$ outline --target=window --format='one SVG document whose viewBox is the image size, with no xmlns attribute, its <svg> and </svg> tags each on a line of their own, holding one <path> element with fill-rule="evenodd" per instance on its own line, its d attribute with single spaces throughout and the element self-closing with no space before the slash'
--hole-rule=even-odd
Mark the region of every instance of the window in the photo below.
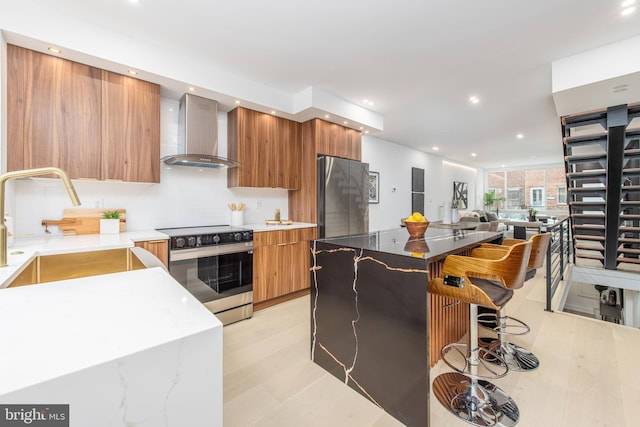
<svg viewBox="0 0 640 427">
<path fill-rule="evenodd" d="M 557 203 L 560 204 L 566 205 L 567 203 L 567 194 L 566 187 L 564 186 L 560 186 L 558 187 L 557 188 Z"/>
<path fill-rule="evenodd" d="M 520 188 L 509 188 L 507 191 L 507 209 L 520 209 L 523 207 L 524 203 L 523 204 L 522 189 Z"/>
<path fill-rule="evenodd" d="M 530 206 L 533 207 L 544 207 L 544 187 L 531 187 L 530 190 Z"/>
</svg>

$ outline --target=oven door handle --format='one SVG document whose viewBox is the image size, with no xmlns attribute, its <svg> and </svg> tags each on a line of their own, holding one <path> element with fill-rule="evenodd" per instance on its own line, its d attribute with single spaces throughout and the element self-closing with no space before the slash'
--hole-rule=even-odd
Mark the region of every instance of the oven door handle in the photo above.
<svg viewBox="0 0 640 427">
<path fill-rule="evenodd" d="M 245 244 L 213 246 L 211 247 L 204 247 L 189 249 L 185 249 L 174 251 L 170 251 L 170 261 L 178 261 L 194 259 L 205 257 L 245 252 L 252 253 L 254 248 L 253 243 L 249 243 Z"/>
</svg>

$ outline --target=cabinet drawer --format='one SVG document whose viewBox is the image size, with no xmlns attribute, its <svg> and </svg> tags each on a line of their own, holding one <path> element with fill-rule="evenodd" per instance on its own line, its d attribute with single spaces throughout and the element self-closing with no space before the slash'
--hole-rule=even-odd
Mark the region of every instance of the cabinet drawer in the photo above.
<svg viewBox="0 0 640 427">
<path fill-rule="evenodd" d="M 312 240 L 316 238 L 316 227 L 310 227 L 306 228 L 299 228 L 288 230 L 279 230 L 260 232 L 254 232 L 254 246 L 258 247 L 262 246 L 282 244 Z"/>
</svg>

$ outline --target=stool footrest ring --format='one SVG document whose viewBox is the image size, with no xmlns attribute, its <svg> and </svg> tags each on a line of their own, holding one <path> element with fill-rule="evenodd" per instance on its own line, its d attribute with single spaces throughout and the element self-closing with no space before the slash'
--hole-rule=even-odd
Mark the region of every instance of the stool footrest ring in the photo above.
<svg viewBox="0 0 640 427">
<path fill-rule="evenodd" d="M 452 343 L 442 347 L 441 352 L 442 359 L 446 365 L 458 373 L 463 374 L 471 378 L 477 379 L 481 378 L 490 379 L 498 379 L 504 377 L 508 372 L 508 364 L 498 353 L 490 349 L 481 347 L 468 351 L 468 345 L 460 343 Z M 455 362 L 452 356 L 457 356 Z M 482 369 L 482 374 L 477 371 Z"/>
<path fill-rule="evenodd" d="M 477 315 L 477 321 L 480 326 L 484 328 L 489 329 L 500 335 L 523 335 L 530 332 L 530 327 L 524 322 L 516 318 L 509 316 L 498 316 L 492 313 L 485 313 Z"/>
</svg>

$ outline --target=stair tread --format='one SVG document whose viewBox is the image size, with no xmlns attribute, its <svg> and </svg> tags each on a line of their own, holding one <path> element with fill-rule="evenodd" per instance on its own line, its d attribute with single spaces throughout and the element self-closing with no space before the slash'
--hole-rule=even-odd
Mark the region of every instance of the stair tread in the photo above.
<svg viewBox="0 0 640 427">
<path fill-rule="evenodd" d="M 604 251 L 604 247 L 600 246 L 592 246 L 581 244 L 575 244 L 574 247 L 576 249 L 593 250 Z"/>
<path fill-rule="evenodd" d="M 603 230 L 605 229 L 604 225 L 590 224 L 573 224 L 573 228 L 593 229 L 596 230 Z"/>
<path fill-rule="evenodd" d="M 632 258 L 620 257 L 622 258 L 617 258 L 617 261 L 620 262 L 631 263 L 636 264 L 640 264 L 640 259 Z"/>
<path fill-rule="evenodd" d="M 604 236 L 600 236 L 580 235 L 574 235 L 574 238 L 577 240 L 582 240 L 601 241 L 605 241 L 605 240 Z"/>
<path fill-rule="evenodd" d="M 567 190 L 570 192 L 602 192 L 606 191 L 606 187 L 602 186 L 603 187 L 572 187 Z"/>
<path fill-rule="evenodd" d="M 595 201 L 589 202 L 577 201 L 573 201 L 569 203 L 572 206 L 601 206 L 606 205 L 606 201 Z"/>
<path fill-rule="evenodd" d="M 625 238 L 620 238 L 619 237 L 618 242 L 623 243 L 640 243 L 640 238 L 635 238 L 623 237 Z"/>
<path fill-rule="evenodd" d="M 603 169 L 594 169 L 586 171 L 574 172 L 570 172 L 566 174 L 567 176 L 571 177 L 592 176 L 597 176 L 606 174 L 606 169 L 602 168 Z"/>
<path fill-rule="evenodd" d="M 606 141 L 607 137 L 607 132 L 602 132 L 598 133 L 563 138 L 564 144 L 569 144 L 585 142 Z"/>
<path fill-rule="evenodd" d="M 579 253 L 574 254 L 579 258 L 594 259 L 602 261 L 604 260 L 604 256 L 600 255 L 589 254 Z"/>
<path fill-rule="evenodd" d="M 603 153 L 595 154 L 569 155 L 565 156 L 565 161 L 570 162 L 574 161 L 591 160 L 597 160 L 606 159 L 608 153 L 604 152 Z"/>
<path fill-rule="evenodd" d="M 640 254 L 640 249 L 628 248 L 619 248 L 618 251 L 620 253 L 625 253 Z"/>
</svg>

